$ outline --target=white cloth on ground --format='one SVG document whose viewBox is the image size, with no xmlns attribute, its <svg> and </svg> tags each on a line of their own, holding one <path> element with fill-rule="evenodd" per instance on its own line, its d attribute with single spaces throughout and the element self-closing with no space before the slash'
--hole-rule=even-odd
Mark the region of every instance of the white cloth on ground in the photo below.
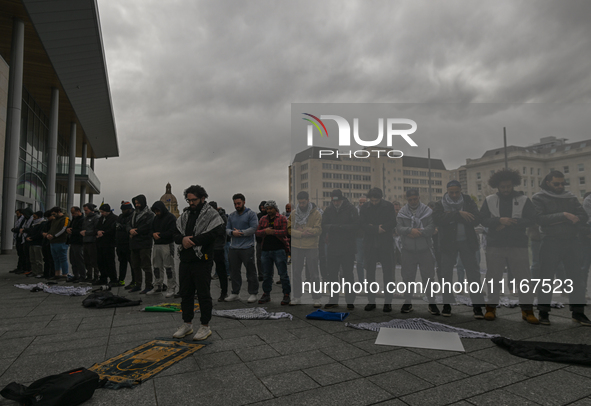
<svg viewBox="0 0 591 406">
<path fill-rule="evenodd" d="M 290 313 L 282 312 L 267 312 L 266 308 L 260 307 L 256 307 L 252 308 L 248 308 L 225 310 L 213 310 L 212 313 L 213 316 L 223 317 L 241 320 L 275 320 L 283 318 L 288 318 L 292 321 L 293 317 Z"/>
</svg>

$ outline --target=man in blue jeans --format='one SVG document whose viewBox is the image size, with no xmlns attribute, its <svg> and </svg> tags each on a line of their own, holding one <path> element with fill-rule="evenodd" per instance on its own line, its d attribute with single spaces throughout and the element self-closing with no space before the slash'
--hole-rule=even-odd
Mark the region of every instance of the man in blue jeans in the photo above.
<svg viewBox="0 0 591 406">
<path fill-rule="evenodd" d="M 60 207 L 55 207 L 51 209 L 51 213 L 54 218 L 52 222 L 51 227 L 46 237 L 50 242 L 51 251 L 55 266 L 55 278 L 65 278 L 68 273 L 68 262 L 67 258 L 68 246 L 66 243 L 68 235 L 66 232 L 69 222 L 69 218 L 65 216 Z"/>
<path fill-rule="evenodd" d="M 284 296 L 280 305 L 288 305 L 290 301 L 291 286 L 287 272 L 287 255 L 286 251 L 288 247 L 287 230 L 287 218 L 279 213 L 276 202 L 268 199 L 265 206 L 267 214 L 261 218 L 256 232 L 256 236 L 262 238 L 261 247 L 262 251 L 261 256 L 264 278 L 262 286 L 264 292 L 258 302 L 260 304 L 268 303 L 270 300 L 270 293 L 272 289 L 273 281 L 273 264 L 276 266 L 280 279 Z"/>
</svg>

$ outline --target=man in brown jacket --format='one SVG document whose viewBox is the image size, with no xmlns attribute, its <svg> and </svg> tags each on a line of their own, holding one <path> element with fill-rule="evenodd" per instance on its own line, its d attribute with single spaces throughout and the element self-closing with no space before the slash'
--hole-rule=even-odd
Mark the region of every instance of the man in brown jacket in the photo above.
<svg viewBox="0 0 591 406">
<path fill-rule="evenodd" d="M 295 305 L 300 304 L 301 298 L 303 292 L 302 281 L 302 272 L 305 260 L 306 264 L 306 279 L 313 286 L 318 286 L 320 282 L 319 276 L 318 259 L 318 253 L 319 237 L 322 231 L 321 227 L 322 217 L 318 210 L 309 200 L 308 192 L 302 191 L 297 195 L 298 205 L 296 210 L 288 219 L 287 230 L 291 237 L 291 250 L 292 260 L 291 275 L 293 294 L 290 305 Z M 312 298 L 314 302 L 314 307 L 320 307 L 320 294 L 315 293 L 312 288 Z"/>
</svg>

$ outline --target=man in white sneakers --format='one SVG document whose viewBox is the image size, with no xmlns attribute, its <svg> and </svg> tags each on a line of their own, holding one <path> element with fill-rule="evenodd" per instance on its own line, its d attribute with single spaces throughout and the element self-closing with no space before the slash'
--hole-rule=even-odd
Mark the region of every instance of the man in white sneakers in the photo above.
<svg viewBox="0 0 591 406">
<path fill-rule="evenodd" d="M 192 321 L 194 317 L 194 300 L 196 291 L 200 307 L 200 317 L 201 325 L 192 340 L 204 340 L 212 334 L 209 325 L 212 314 L 212 300 L 210 292 L 210 286 L 214 255 L 214 245 L 217 235 L 223 232 L 224 223 L 216 210 L 204 201 L 208 196 L 204 188 L 198 185 L 192 185 L 183 192 L 189 206 L 177 220 L 174 240 L 179 246 L 179 255 L 180 259 L 179 272 L 179 279 L 183 325 L 174 333 L 173 338 L 180 338 L 193 333 Z"/>
</svg>

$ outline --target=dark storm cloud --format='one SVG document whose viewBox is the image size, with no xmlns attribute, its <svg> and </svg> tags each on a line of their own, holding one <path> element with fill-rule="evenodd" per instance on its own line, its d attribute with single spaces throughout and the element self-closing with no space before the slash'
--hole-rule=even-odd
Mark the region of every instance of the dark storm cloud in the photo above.
<svg viewBox="0 0 591 406">
<path fill-rule="evenodd" d="M 164 185 L 170 181 L 178 198 L 186 185 L 201 182 L 212 198 L 228 208 L 233 191 L 245 192 L 252 208 L 262 199 L 274 198 L 281 204 L 287 202 L 287 169 L 290 153 L 290 103 L 295 102 L 403 102 L 458 103 L 453 130 L 461 131 L 462 106 L 466 103 L 588 103 L 591 99 L 591 29 L 587 21 L 591 5 L 585 1 L 506 1 L 487 3 L 466 1 L 346 1 L 301 2 L 251 1 L 194 2 L 141 0 L 121 2 L 98 1 L 121 154 L 120 158 L 98 161 L 96 167 L 106 201 L 118 202 L 143 191 L 152 202 L 164 194 Z M 498 142 L 482 136 L 473 142 L 449 148 L 459 134 L 452 130 L 429 142 L 450 169 L 470 158 L 480 157 L 485 149 L 500 146 Z M 553 135 L 546 128 L 525 122 L 521 131 L 509 138 L 516 145 L 531 144 L 542 136 Z M 486 114 L 511 113 L 511 106 L 498 104 Z M 560 135 L 573 139 L 591 138 L 587 129 L 574 134 Z"/>
</svg>

